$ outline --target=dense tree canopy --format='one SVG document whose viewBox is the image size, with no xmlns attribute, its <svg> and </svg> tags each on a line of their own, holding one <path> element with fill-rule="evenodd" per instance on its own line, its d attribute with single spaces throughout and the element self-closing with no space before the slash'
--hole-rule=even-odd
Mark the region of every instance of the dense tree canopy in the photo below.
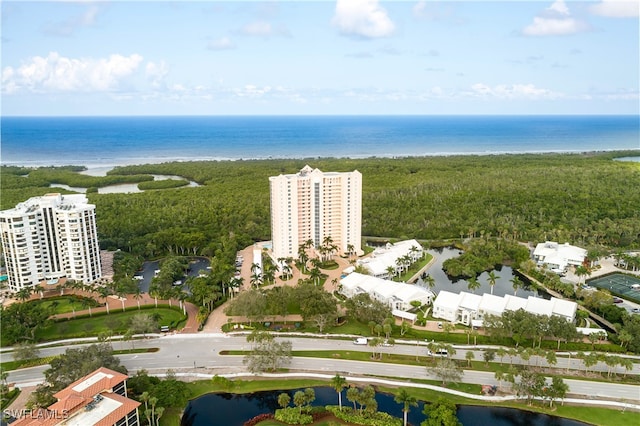
<svg viewBox="0 0 640 426">
<path fill-rule="evenodd" d="M 168 253 L 209 255 L 216 240 L 233 235 L 238 246 L 246 246 L 257 240 L 268 240 L 270 236 L 268 176 L 298 172 L 306 163 L 327 171 L 347 171 L 358 169 L 363 175 L 363 234 L 398 238 L 443 239 L 488 235 L 527 241 L 559 240 L 594 246 L 640 247 L 640 167 L 638 163 L 612 161 L 616 156 L 637 155 L 633 152 L 618 153 L 572 154 L 537 154 L 439 157 L 345 159 L 323 159 L 185 162 L 120 167 L 110 172 L 108 178 L 116 181 L 145 180 L 151 174 L 178 175 L 197 182 L 204 186 L 162 190 L 133 194 L 89 194 L 90 201 L 97 205 L 98 225 L 102 248 L 120 248 L 149 258 Z M 50 192 L 49 183 L 55 182 L 78 186 L 103 186 L 107 180 L 81 182 L 73 170 L 42 169 L 34 170 L 2 167 L 2 209 L 9 208 L 29 197 Z"/>
<path fill-rule="evenodd" d="M 114 356 L 112 347 L 109 344 L 103 343 L 101 344 L 94 344 L 83 348 L 75 349 L 67 349 L 64 354 L 54 358 L 50 363 L 50 368 L 44 371 L 46 383 L 38 386 L 37 390 L 32 394 L 31 401 L 35 406 L 44 407 L 49 405 L 55 401 L 52 395 L 64 388 L 76 380 L 85 376 L 97 369 L 103 367 L 127 374 L 126 368 L 120 364 L 120 360 Z"/>
<path fill-rule="evenodd" d="M 45 326 L 51 313 L 50 310 L 43 308 L 41 304 L 35 303 L 24 302 L 22 303 L 14 303 L 6 307 L 0 305 L 0 326 L 2 330 L 2 344 L 9 344 L 22 341 L 34 341 L 37 329 Z"/>
</svg>

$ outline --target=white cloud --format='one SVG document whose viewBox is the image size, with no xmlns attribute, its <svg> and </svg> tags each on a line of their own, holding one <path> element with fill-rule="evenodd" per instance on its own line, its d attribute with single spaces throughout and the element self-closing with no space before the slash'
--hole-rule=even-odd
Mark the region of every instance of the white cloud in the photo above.
<svg viewBox="0 0 640 426">
<path fill-rule="evenodd" d="M 235 43 L 230 38 L 225 36 L 225 37 L 210 41 L 207 45 L 207 50 L 229 50 L 234 49 L 237 47 Z"/>
<path fill-rule="evenodd" d="M 584 22 L 572 17 L 568 7 L 563 0 L 557 0 L 550 6 L 543 11 L 543 13 L 533 18 L 533 23 L 525 27 L 521 32 L 527 36 L 538 36 L 567 35 L 582 32 L 588 30 L 589 26 Z"/>
<path fill-rule="evenodd" d="M 568 35 L 584 31 L 588 29 L 588 26 L 584 23 L 573 18 L 564 18 L 560 19 L 556 18 L 550 18 L 534 17 L 534 22 L 523 29 L 523 34 L 529 36 L 563 35 Z"/>
<path fill-rule="evenodd" d="M 551 6 L 546 9 L 546 10 L 550 12 L 555 13 L 562 15 L 570 15 L 570 14 L 569 10 L 564 1 L 565 0 L 556 0 Z"/>
<path fill-rule="evenodd" d="M 148 62 L 145 68 L 145 73 L 150 82 L 152 87 L 165 87 L 164 80 L 168 72 L 167 66 L 164 61 L 157 64 L 153 62 Z"/>
<path fill-rule="evenodd" d="M 270 86 L 259 87 L 255 85 L 246 85 L 242 88 L 238 89 L 234 89 L 235 94 L 239 97 L 260 98 L 268 94 L 272 91 Z"/>
<path fill-rule="evenodd" d="M 629 17 L 636 17 L 640 16 L 640 2 L 632 0 L 604 0 L 600 3 L 590 6 L 589 10 L 593 14 L 606 17 L 622 18 Z"/>
<path fill-rule="evenodd" d="M 36 92 L 76 92 L 109 91 L 117 90 L 123 81 L 136 72 L 143 59 L 141 55 L 135 54 L 126 57 L 115 53 L 107 58 L 96 59 L 86 58 L 77 59 L 60 56 L 57 52 L 50 52 L 47 57 L 36 56 L 31 58 L 18 68 L 6 67 L 2 71 L 3 93 L 11 93 L 21 90 Z"/>
<path fill-rule="evenodd" d="M 370 38 L 375 38 L 386 37 L 392 35 L 395 29 L 395 25 L 387 14 L 386 10 L 379 5 L 377 0 L 337 0 L 334 17 L 331 24 L 338 28 L 343 35 Z"/>
<path fill-rule="evenodd" d="M 519 84 L 490 86 L 482 83 L 478 83 L 471 86 L 472 91 L 470 95 L 477 97 L 507 99 L 556 99 L 563 96 L 562 95 L 547 89 L 538 88 L 532 84 Z"/>
</svg>

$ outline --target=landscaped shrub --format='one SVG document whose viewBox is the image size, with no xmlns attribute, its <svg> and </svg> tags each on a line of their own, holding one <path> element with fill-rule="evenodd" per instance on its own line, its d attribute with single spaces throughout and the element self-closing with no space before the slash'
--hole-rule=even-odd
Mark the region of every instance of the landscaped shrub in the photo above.
<svg viewBox="0 0 640 426">
<path fill-rule="evenodd" d="M 334 414 L 334 416 L 343 421 L 367 426 L 401 426 L 403 423 L 401 419 L 392 416 L 384 412 L 377 412 L 370 414 L 362 414 L 358 411 L 354 411 L 351 407 L 343 407 L 342 412 L 338 406 L 326 406 L 325 408 L 329 411 Z"/>
<path fill-rule="evenodd" d="M 275 415 L 275 419 L 282 422 L 292 425 L 302 425 L 309 424 L 313 422 L 313 417 L 309 414 L 299 412 L 301 411 L 297 408 L 290 407 L 276 410 Z"/>
</svg>

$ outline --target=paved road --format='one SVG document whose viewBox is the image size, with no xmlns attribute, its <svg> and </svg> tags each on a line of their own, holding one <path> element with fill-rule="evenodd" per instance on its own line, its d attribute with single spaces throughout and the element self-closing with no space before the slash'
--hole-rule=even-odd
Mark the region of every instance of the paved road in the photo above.
<svg viewBox="0 0 640 426">
<path fill-rule="evenodd" d="M 158 372 L 163 372 L 169 369 L 217 374 L 225 374 L 243 371 L 242 356 L 223 356 L 218 353 L 224 350 L 247 350 L 251 348 L 243 336 L 230 336 L 221 334 L 197 335 L 176 334 L 135 342 L 135 348 L 150 347 L 159 347 L 159 352 L 124 355 L 119 356 L 123 364 L 131 371 L 142 369 Z M 434 379 L 423 366 L 412 366 L 331 359 L 294 358 L 290 369 L 297 370 L 327 372 L 354 375 L 372 375 L 389 377 Z M 612 382 L 594 382 L 566 379 L 572 393 L 582 394 L 594 398 L 615 398 L 629 400 L 640 400 L 640 387 Z M 286 338 L 292 341 L 294 350 L 340 350 L 367 351 L 366 347 L 354 345 L 350 340 L 296 338 Z M 34 383 L 42 380 L 42 373 L 48 366 L 42 366 L 10 372 L 8 380 L 20 384 Z M 464 371 L 463 382 L 481 384 L 498 384 L 492 372 Z M 395 347 L 383 348 L 383 351 L 413 355 L 424 355 L 426 351 L 425 343 L 418 345 L 397 344 Z M 41 349 L 41 356 L 48 356 L 64 352 L 64 347 Z M 464 359 L 467 349 L 458 348 L 455 358 Z M 113 347 L 118 350 L 124 345 L 130 348 L 130 343 L 115 342 Z M 627 374 L 640 374 L 640 364 L 636 363 L 633 370 Z M 581 361 L 573 359 L 571 366 L 581 368 Z M 482 359 L 482 351 L 475 349 L 476 359 Z M 598 365 L 599 370 L 606 371 L 606 365 Z M 10 360 L 10 354 L 3 354 L 3 359 Z M 560 357 L 558 366 L 562 366 L 560 361 L 568 361 Z M 504 362 L 510 362 L 506 356 Z"/>
</svg>

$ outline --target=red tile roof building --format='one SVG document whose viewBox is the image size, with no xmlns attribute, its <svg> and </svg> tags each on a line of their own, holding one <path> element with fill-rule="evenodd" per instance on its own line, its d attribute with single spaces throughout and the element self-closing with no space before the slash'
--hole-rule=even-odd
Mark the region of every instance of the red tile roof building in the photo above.
<svg viewBox="0 0 640 426">
<path fill-rule="evenodd" d="M 13 426 L 140 426 L 138 410 L 140 403 L 127 397 L 126 384 L 127 375 L 105 368 L 100 368 L 90 374 L 76 381 L 54 395 L 58 401 L 47 408 L 25 413 L 22 417 L 11 424 Z"/>
</svg>

